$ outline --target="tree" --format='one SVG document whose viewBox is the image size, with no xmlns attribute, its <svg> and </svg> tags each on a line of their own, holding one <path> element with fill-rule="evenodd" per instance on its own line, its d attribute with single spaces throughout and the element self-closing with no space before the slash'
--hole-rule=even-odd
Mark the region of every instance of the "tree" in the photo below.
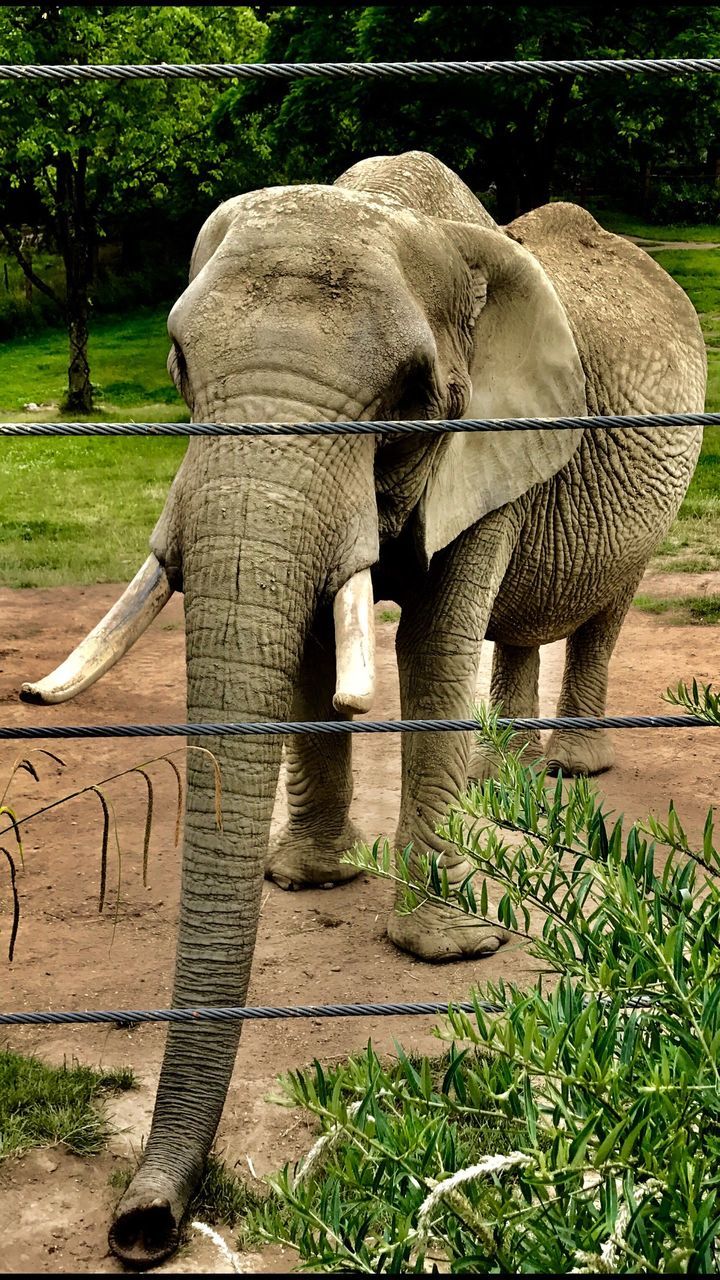
<svg viewBox="0 0 720 1280">
<path fill-rule="evenodd" d="M 607 183 L 609 173 L 622 195 L 647 195 L 648 177 L 659 167 L 702 169 L 720 132 L 720 93 L 715 77 L 668 79 L 614 76 L 537 79 L 494 77 L 423 82 L 381 81 L 262 83 L 229 88 L 220 100 L 214 119 L 220 137 L 240 136 L 251 116 L 265 145 L 265 181 L 331 181 L 346 167 L 367 155 L 418 148 L 434 152 L 480 193 L 495 187 L 495 214 L 504 222 L 558 194 Z M 262 59 L 295 61 L 319 59 L 378 61 L 590 58 L 614 57 L 713 56 L 720 54 L 720 8 L 713 6 L 642 6 L 629 10 L 623 5 L 411 5 L 399 6 L 286 6 L 264 9 L 269 29 Z"/>
<path fill-rule="evenodd" d="M 217 86 L 202 81 L 105 83 L 52 86 L 34 81 L 0 86 L 0 234 L 34 287 L 53 298 L 66 323 L 70 342 L 66 409 L 83 414 L 92 408 L 88 337 L 97 245 L 111 219 L 128 216 L 167 199 L 169 187 L 179 176 L 194 183 L 196 197 L 208 204 L 223 189 L 225 148 L 209 131 L 208 121 Z M 249 61 L 257 58 L 266 29 L 249 7 L 138 6 L 92 5 L 83 7 L 52 4 L 45 6 L 0 6 L 0 47 L 3 61 L 26 63 Z M 27 222 L 44 229 L 63 259 L 65 291 L 59 295 L 35 270 L 23 247 L 22 226 Z"/>
</svg>

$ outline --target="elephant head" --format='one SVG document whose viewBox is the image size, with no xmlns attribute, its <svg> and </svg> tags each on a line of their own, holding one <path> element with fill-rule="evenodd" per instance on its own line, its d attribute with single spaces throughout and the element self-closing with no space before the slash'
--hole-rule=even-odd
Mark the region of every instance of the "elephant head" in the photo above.
<svg viewBox="0 0 720 1280">
<path fill-rule="evenodd" d="M 544 416 L 584 412 L 584 379 L 567 318 L 547 277 L 532 255 L 497 229 L 416 213 L 389 196 L 335 186 L 294 186 L 246 194 L 221 205 L 204 224 L 193 253 L 190 283 L 170 313 L 170 371 L 196 422 L 408 419 L 520 413 Z M 531 436 L 435 436 L 377 442 L 376 437 L 206 438 L 191 441 L 151 540 L 151 557 L 115 607 L 56 673 L 22 690 L 28 701 L 61 702 L 86 688 L 123 654 L 176 590 L 185 591 L 189 721 L 287 719 L 296 672 L 317 610 L 335 608 L 336 711 L 344 716 L 369 708 L 372 691 L 372 611 L 368 577 L 383 542 L 410 526 L 421 565 L 469 525 L 560 469 L 578 444 L 577 433 L 548 431 Z M 196 752 L 189 758 L 181 907 L 174 999 L 176 1005 L 240 1005 L 246 997 L 280 752 L 280 738 L 203 737 L 220 764 L 223 781 L 223 830 L 217 825 L 211 776 Z M 170 1028 L 151 1132 L 140 1168 L 117 1210 L 110 1236 L 114 1251 L 135 1266 L 157 1263 L 175 1248 L 181 1219 L 216 1132 L 234 1063 L 240 1026 L 213 1023 Z"/>
</svg>

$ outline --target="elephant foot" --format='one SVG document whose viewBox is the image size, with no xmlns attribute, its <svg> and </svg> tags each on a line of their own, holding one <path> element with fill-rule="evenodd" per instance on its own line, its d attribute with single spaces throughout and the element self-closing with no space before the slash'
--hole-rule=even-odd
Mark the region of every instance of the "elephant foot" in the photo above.
<svg viewBox="0 0 720 1280">
<path fill-rule="evenodd" d="M 266 861 L 265 878 L 274 881 L 281 889 L 292 890 L 314 887 L 331 888 L 354 879 L 361 873 L 358 869 L 340 862 L 340 858 L 358 842 L 363 842 L 362 833 L 349 821 L 340 836 L 329 841 L 325 836 L 305 832 L 301 833 L 287 824 L 275 842 L 270 847 Z"/>
<path fill-rule="evenodd" d="M 615 752 L 612 737 L 606 730 L 554 730 L 545 748 L 546 766 L 549 775 L 554 776 L 561 770 L 564 776 L 593 775 L 601 773 L 611 768 L 615 761 Z"/>
<path fill-rule="evenodd" d="M 427 962 L 438 963 L 490 955 L 511 938 L 509 932 L 502 927 L 464 914 L 458 909 L 449 905 L 425 902 L 410 913 L 400 913 L 395 909 L 389 918 L 387 930 L 390 940 L 399 948 Z M 451 884 L 461 884 L 470 869 L 464 861 L 460 861 L 446 868 Z"/>
<path fill-rule="evenodd" d="M 511 936 L 500 926 L 490 925 L 463 915 L 458 911 L 444 905 L 425 903 L 409 914 L 400 914 L 395 911 L 390 916 L 387 928 L 388 936 L 395 946 L 428 963 L 442 963 L 472 958 L 481 958 L 495 953 Z"/>
<path fill-rule="evenodd" d="M 480 785 L 487 780 L 498 776 L 499 768 L 499 757 L 491 746 L 482 743 L 473 747 L 468 765 L 468 781 Z M 529 765 L 538 763 L 542 757 L 542 747 L 539 733 L 526 735 L 516 734 L 510 741 L 509 750 L 515 753 L 523 752 L 522 758 L 524 763 Z"/>
</svg>

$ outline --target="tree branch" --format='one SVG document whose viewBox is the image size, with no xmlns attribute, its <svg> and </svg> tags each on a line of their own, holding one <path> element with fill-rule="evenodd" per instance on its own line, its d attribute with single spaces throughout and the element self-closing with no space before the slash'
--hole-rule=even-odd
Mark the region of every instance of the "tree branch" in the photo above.
<svg viewBox="0 0 720 1280">
<path fill-rule="evenodd" d="M 62 300 L 56 292 L 44 281 L 34 271 L 29 260 L 23 252 L 20 240 L 7 225 L 0 223 L 0 233 L 26 276 L 37 289 L 48 297 L 56 304 L 60 311 L 64 314 L 65 308 Z"/>
</svg>

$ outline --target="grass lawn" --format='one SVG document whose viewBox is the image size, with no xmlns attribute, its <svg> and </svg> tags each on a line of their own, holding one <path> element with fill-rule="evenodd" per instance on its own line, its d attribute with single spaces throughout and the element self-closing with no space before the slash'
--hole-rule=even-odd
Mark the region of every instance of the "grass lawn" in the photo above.
<svg viewBox="0 0 720 1280">
<path fill-rule="evenodd" d="M 703 572 L 720 568 L 720 428 L 711 427 L 705 429 L 703 449 L 696 472 L 676 522 L 654 560 L 653 567 L 669 571 Z M 720 412 L 720 251 L 714 250 L 653 251 L 653 256 L 679 283 L 687 293 L 699 314 L 708 352 L 708 384 L 706 407 L 708 412 Z"/>
<path fill-rule="evenodd" d="M 123 580 L 132 575 L 147 554 L 148 539 L 187 444 L 181 440 L 85 439 L 3 440 L 4 467 L 0 473 L 0 584 L 19 588 Z M 93 379 L 99 386 L 98 407 L 92 416 L 100 420 L 187 420 L 189 416 L 164 367 L 169 347 L 165 309 L 139 313 L 123 319 L 101 319 L 94 324 L 90 352 Z M 67 364 L 67 342 L 63 331 L 51 330 L 5 343 L 0 368 L 0 416 L 6 420 L 62 420 L 65 415 L 59 409 Z M 54 408 L 31 414 L 22 408 L 28 401 Z"/>
<path fill-rule="evenodd" d="M 599 208 L 591 210 L 597 219 L 607 230 L 620 234 L 633 235 L 647 240 L 720 243 L 720 226 L 711 223 L 694 225 L 650 223 L 620 211 Z"/>
<path fill-rule="evenodd" d="M 0 586 L 27 587 L 127 580 L 147 554 L 148 539 L 186 446 L 183 440 L 32 440 L 2 441 L 5 464 L 0 473 Z M 99 317 L 93 322 L 90 355 L 93 380 L 98 386 L 97 420 L 188 420 L 187 410 L 174 389 L 165 368 L 168 346 L 166 327 L 167 307 L 138 311 L 123 318 Z M 0 420 L 63 420 L 59 407 L 67 365 L 67 338 L 62 330 L 51 329 L 3 343 L 0 364 Z M 700 463 L 676 523 L 652 564 L 657 569 L 703 572 L 720 568 L 720 428 L 707 429 Z M 701 316 L 709 357 L 708 411 L 720 411 L 720 250 L 654 251 L 654 256 L 685 288 Z M 688 229 L 658 226 L 658 238 L 671 239 Z M 23 408 L 29 402 L 51 406 L 38 413 Z M 692 228 L 701 240 L 710 228 Z"/>
<path fill-rule="evenodd" d="M 51 1067 L 35 1058 L 0 1050 L 0 1160 L 19 1155 L 33 1147 L 43 1147 L 63 1143 L 76 1155 L 94 1154 L 103 1148 L 109 1135 L 103 1107 L 103 1094 L 135 1088 L 134 1075 L 128 1067 L 101 1073 L 85 1066 Z"/>
</svg>

